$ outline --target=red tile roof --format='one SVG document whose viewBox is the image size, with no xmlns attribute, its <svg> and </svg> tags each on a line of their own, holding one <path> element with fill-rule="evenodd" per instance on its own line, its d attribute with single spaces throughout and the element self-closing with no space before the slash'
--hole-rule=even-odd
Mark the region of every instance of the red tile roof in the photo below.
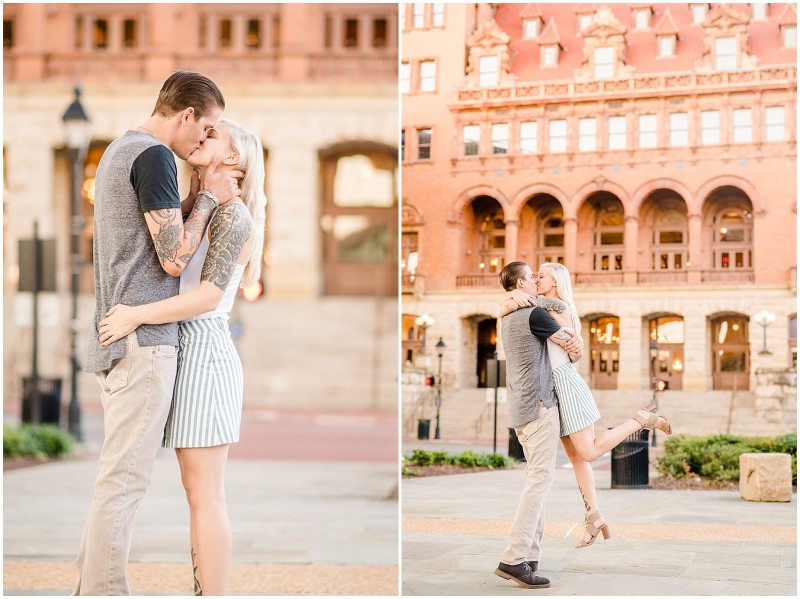
<svg viewBox="0 0 800 599">
<path fill-rule="evenodd" d="M 500 27 L 510 36 L 511 71 L 521 81 L 571 79 L 582 63 L 584 38 L 577 33 L 578 13 L 585 9 L 595 10 L 598 5 L 541 3 L 537 5 L 547 26 L 537 40 L 523 40 L 521 13 L 533 5 L 517 4 L 500 4 L 494 16 Z M 704 28 L 700 25 L 692 25 L 689 4 L 654 4 L 652 21 L 658 28 L 668 19 L 666 27 L 674 26 L 677 30 L 678 40 L 676 56 L 667 58 L 657 58 L 656 30 L 633 30 L 633 16 L 630 4 L 605 4 L 626 28 L 627 64 L 634 66 L 637 74 L 676 71 L 692 71 L 696 62 L 702 58 L 704 45 Z M 796 12 L 792 4 L 770 4 L 768 19 L 747 24 L 748 40 L 747 51 L 758 59 L 758 65 L 796 64 L 796 51 L 781 48 L 780 24 L 795 24 Z M 555 43 L 553 33 L 563 49 L 556 68 L 539 69 L 539 42 Z M 735 4 L 735 9 L 749 16 L 749 4 Z"/>
<path fill-rule="evenodd" d="M 561 38 L 556 27 L 555 19 L 551 17 L 543 31 L 537 39 L 537 44 L 541 46 L 542 45 L 561 44 Z"/>
<path fill-rule="evenodd" d="M 671 15 L 670 9 L 668 6 L 659 21 L 653 26 L 653 32 L 657 35 L 670 35 L 679 33 L 679 29 Z"/>
<path fill-rule="evenodd" d="M 534 18 L 542 16 L 542 12 L 538 4 L 527 4 L 520 14 L 520 18 Z"/>
</svg>

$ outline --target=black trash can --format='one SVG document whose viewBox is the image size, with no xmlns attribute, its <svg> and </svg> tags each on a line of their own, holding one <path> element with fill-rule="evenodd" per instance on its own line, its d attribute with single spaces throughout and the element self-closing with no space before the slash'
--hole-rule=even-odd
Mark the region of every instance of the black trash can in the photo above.
<svg viewBox="0 0 800 599">
<path fill-rule="evenodd" d="M 613 449 L 611 453 L 611 488 L 623 488 L 632 489 L 649 487 L 649 446 L 648 442 L 649 430 L 643 429 L 629 436 Z"/>
<path fill-rule="evenodd" d="M 517 460 L 518 462 L 526 460 L 522 446 L 518 439 L 514 428 L 509 427 L 508 456 Z"/>
<path fill-rule="evenodd" d="M 39 403 L 39 423 L 44 424 L 60 424 L 62 378 L 55 378 L 38 377 Z M 23 377 L 22 423 L 34 423 L 34 386 L 32 377 Z"/>
<path fill-rule="evenodd" d="M 418 422 L 418 439 L 430 439 L 430 419 L 420 419 Z"/>
</svg>

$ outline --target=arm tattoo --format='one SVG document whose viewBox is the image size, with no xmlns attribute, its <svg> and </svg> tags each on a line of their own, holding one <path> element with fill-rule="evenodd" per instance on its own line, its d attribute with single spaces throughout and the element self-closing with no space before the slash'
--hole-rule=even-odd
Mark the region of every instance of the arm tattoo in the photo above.
<svg viewBox="0 0 800 599">
<path fill-rule="evenodd" d="M 192 211 L 185 220 L 184 227 L 184 234 L 190 245 L 189 250 L 178 258 L 182 269 L 191 259 L 199 246 L 206 228 L 210 214 L 214 211 L 215 205 L 213 201 L 204 196 L 199 196 L 196 201 Z"/>
<path fill-rule="evenodd" d="M 553 311 L 560 314 L 567 308 L 567 303 L 559 299 L 555 298 L 545 297 L 543 296 L 535 298 L 535 305 L 539 307 L 544 309 Z"/>
<path fill-rule="evenodd" d="M 210 240 L 208 253 L 205 260 L 201 274 L 201 281 L 209 281 L 224 291 L 230 281 L 240 253 L 246 241 L 249 237 L 253 225 L 245 207 L 239 203 L 220 207 L 213 217 L 209 226 Z"/>
<path fill-rule="evenodd" d="M 179 223 L 174 210 L 163 209 L 150 212 L 153 219 L 159 227 L 158 231 L 153 237 L 153 241 L 155 249 L 160 260 L 163 263 L 174 261 L 181 244 L 181 226 Z"/>
</svg>

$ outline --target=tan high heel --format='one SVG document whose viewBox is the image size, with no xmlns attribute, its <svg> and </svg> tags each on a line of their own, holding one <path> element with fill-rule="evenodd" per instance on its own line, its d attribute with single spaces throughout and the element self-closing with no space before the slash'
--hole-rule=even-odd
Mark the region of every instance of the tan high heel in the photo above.
<svg viewBox="0 0 800 599">
<path fill-rule="evenodd" d="M 610 529 L 607 523 L 604 524 L 598 529 L 595 523 L 603 517 L 598 510 L 591 514 L 591 520 L 589 514 L 586 515 L 585 522 L 585 530 L 591 536 L 588 542 L 584 542 L 583 538 L 574 548 L 580 548 L 587 547 L 593 544 L 601 532 L 605 540 L 611 539 Z"/>
<path fill-rule="evenodd" d="M 656 404 L 654 401 L 643 407 L 640 410 L 649 413 L 646 419 L 642 418 L 638 413 L 632 418 L 641 424 L 643 429 L 648 429 L 650 430 L 657 429 L 662 431 L 668 435 L 672 435 L 672 430 L 670 424 L 662 414 L 660 417 L 656 410 Z M 664 424 L 659 427 L 659 417 L 664 420 Z"/>
</svg>

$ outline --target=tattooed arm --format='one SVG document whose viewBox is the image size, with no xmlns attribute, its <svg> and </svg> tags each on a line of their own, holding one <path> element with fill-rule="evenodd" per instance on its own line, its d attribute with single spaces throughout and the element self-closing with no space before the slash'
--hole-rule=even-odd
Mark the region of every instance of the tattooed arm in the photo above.
<svg viewBox="0 0 800 599">
<path fill-rule="evenodd" d="M 502 317 L 520 308 L 528 306 L 536 306 L 561 314 L 566 308 L 568 304 L 557 298 L 551 298 L 542 296 L 536 297 L 531 296 L 518 289 L 514 289 L 504 295 L 501 301 L 498 317 Z"/>
<path fill-rule="evenodd" d="M 189 206 L 189 196 L 182 204 L 182 208 L 151 210 L 144 213 L 157 255 L 164 271 L 173 276 L 179 276 L 198 248 L 211 214 L 217 206 L 215 201 L 203 193 L 199 194 L 195 190 L 195 199 L 188 218 L 181 212 Z M 238 196 L 239 191 L 236 177 L 242 176 L 241 171 L 215 171 L 220 158 L 216 157 L 205 173 L 202 183 L 203 189 L 208 191 L 223 204 Z M 197 183 L 199 188 L 199 177 Z"/>
<path fill-rule="evenodd" d="M 108 311 L 105 319 L 99 323 L 100 343 L 106 346 L 126 336 L 141 324 L 160 324 L 184 320 L 215 309 L 219 304 L 230 281 L 237 263 L 245 254 L 243 250 L 252 233 L 253 223 L 249 212 L 243 204 L 236 202 L 219 207 L 213 216 L 209 228 L 209 249 L 202 269 L 200 287 L 195 290 L 156 302 L 133 307 L 118 304 Z"/>
</svg>

